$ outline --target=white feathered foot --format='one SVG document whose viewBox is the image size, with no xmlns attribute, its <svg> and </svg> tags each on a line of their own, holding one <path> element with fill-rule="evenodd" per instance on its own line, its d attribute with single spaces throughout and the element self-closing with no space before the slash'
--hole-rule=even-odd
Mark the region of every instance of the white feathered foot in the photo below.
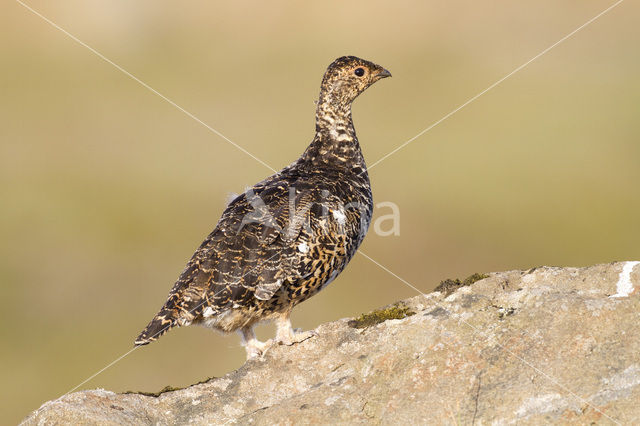
<svg viewBox="0 0 640 426">
<path fill-rule="evenodd" d="M 239 331 L 242 339 L 242 344 L 245 348 L 247 356 L 247 360 L 258 357 L 264 355 L 272 343 L 272 340 L 268 340 L 267 342 L 262 342 L 257 339 L 252 326 L 248 328 L 244 328 Z"/>
<path fill-rule="evenodd" d="M 285 345 L 291 345 L 302 342 L 312 337 L 317 336 L 316 332 L 312 330 L 308 331 L 301 331 L 301 329 L 293 329 L 290 320 L 290 312 L 286 312 L 276 319 L 276 323 L 277 329 L 275 341 L 278 343 Z"/>
<path fill-rule="evenodd" d="M 245 348 L 247 355 L 247 360 L 263 356 L 274 343 L 277 343 L 290 346 L 296 343 L 302 342 L 312 337 L 317 336 L 316 332 L 312 330 L 308 331 L 302 331 L 299 329 L 293 329 L 290 320 L 290 313 L 284 313 L 276 319 L 276 325 L 277 329 L 275 339 L 271 339 L 263 343 L 257 339 L 252 327 L 244 328 L 239 331 L 242 339 L 242 344 Z"/>
</svg>

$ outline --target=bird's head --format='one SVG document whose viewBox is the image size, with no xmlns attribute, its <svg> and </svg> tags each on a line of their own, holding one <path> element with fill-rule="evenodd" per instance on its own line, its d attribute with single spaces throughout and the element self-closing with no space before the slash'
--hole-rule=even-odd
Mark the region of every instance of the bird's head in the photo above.
<svg viewBox="0 0 640 426">
<path fill-rule="evenodd" d="M 354 56 L 344 56 L 335 60 L 328 68 L 324 75 L 321 88 L 321 97 L 334 103 L 349 104 L 360 94 L 375 82 L 383 78 L 392 76 L 390 72 L 381 66 Z"/>
</svg>

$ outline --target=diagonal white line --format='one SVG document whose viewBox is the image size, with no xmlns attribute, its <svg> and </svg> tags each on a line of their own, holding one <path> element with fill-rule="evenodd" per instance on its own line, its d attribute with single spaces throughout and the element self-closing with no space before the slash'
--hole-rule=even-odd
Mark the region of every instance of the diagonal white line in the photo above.
<svg viewBox="0 0 640 426">
<path fill-rule="evenodd" d="M 519 356 L 497 341 L 496 343 L 499 347 L 510 355 L 517 359 L 524 364 L 529 367 L 552 383 L 559 387 L 578 400 L 592 408 L 615 423 L 620 424 L 617 420 L 611 417 L 593 405 L 589 401 L 573 392 L 573 391 L 553 377 L 543 371 L 523 358 Z M 410 283 L 387 268 L 360 250 L 357 251 L 370 261 L 385 271 L 424 296 L 426 296 L 426 294 Z M 474 333 L 478 333 L 486 337 L 482 330 L 463 319 L 460 319 L 463 323 L 473 329 Z M 436 306 L 443 307 L 437 302 L 435 302 Z"/>
<path fill-rule="evenodd" d="M 453 115 L 533 62 L 614 8 L 620 4 L 625 0 L 619 0 L 553 44 L 494 83 L 459 106 L 387 154 L 368 166 L 368 171 L 421 136 Z M 260 159 L 197 117 L 151 87 L 120 66 L 103 55 L 99 52 L 41 14 L 20 0 L 15 0 L 21 5 L 84 47 L 88 49 L 99 57 L 166 101 L 179 110 L 228 142 L 266 167 L 271 169 L 275 174 L 276 170 Z"/>
<path fill-rule="evenodd" d="M 141 85 L 167 102 L 186 115 L 202 125 L 206 128 L 249 156 L 275 173 L 276 170 L 265 162 L 254 155 L 241 146 L 234 142 L 226 136 L 191 113 L 132 74 L 125 69 L 67 31 L 49 19 L 20 0 L 15 0 L 22 6 L 55 28 L 60 31 L 79 44 L 89 50 L 101 59 L 111 65 Z"/>
<path fill-rule="evenodd" d="M 583 29 L 605 14 L 621 4 L 624 0 L 619 0 L 580 26 L 563 37 L 559 40 L 536 55 L 488 87 L 465 102 L 408 140 L 370 165 L 367 170 L 369 170 L 408 145 L 453 115 L 473 102 L 477 99 L 503 82 L 539 58 Z"/>
<path fill-rule="evenodd" d="M 58 398 L 59 399 L 72 392 L 73 392 L 83 385 L 91 380 L 123 359 L 136 350 L 140 348 L 140 346 L 136 346 L 114 360 L 101 369 L 90 376 Z"/>
<path fill-rule="evenodd" d="M 142 346 L 136 346 L 117 358 L 95 373 L 90 376 L 74 387 L 56 399 L 58 400 L 70 393 L 74 391 L 100 374 L 126 357 L 133 352 Z M 276 253 L 267 259 L 252 268 L 240 277 L 243 278 L 247 275 L 266 262 L 267 262 L 279 254 Z M 189 314 L 193 312 L 205 303 L 207 300 L 205 299 L 189 311 Z M 166 330 L 166 327 L 153 334 L 151 338 L 155 337 L 159 334 Z M 210 297 L 214 297 L 221 292 L 227 290 L 224 288 L 215 293 Z"/>
</svg>

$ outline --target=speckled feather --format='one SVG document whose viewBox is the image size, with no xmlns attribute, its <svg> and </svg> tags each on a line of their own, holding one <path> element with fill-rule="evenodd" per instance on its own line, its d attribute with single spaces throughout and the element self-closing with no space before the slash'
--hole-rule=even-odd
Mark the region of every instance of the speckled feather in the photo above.
<svg viewBox="0 0 640 426">
<path fill-rule="evenodd" d="M 165 304 L 135 341 L 135 345 L 145 345 L 176 326 L 199 324 L 226 332 L 249 328 L 258 322 L 289 313 L 294 306 L 312 296 L 334 279 L 345 267 L 363 240 L 370 222 L 373 204 L 368 174 L 351 119 L 351 105 L 354 99 L 375 81 L 391 75 L 384 68 L 359 58 L 347 56 L 339 58 L 330 65 L 323 78 L 316 114 L 316 134 L 310 145 L 297 161 L 252 187 L 229 204 L 215 228 L 196 251 L 170 292 Z"/>
</svg>

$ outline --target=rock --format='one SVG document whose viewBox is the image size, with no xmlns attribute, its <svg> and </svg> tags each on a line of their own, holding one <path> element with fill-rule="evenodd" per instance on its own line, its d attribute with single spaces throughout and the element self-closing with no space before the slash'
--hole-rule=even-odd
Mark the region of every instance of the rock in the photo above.
<svg viewBox="0 0 640 426">
<path fill-rule="evenodd" d="M 584 424 L 634 423 L 640 421 L 640 296 L 640 263 L 624 262 L 581 268 L 540 267 L 529 270 L 493 273 L 475 283 L 459 281 L 451 295 L 436 292 L 411 298 L 390 309 L 371 314 L 380 321 L 361 322 L 372 317 L 338 321 L 317 327 L 318 336 L 292 346 L 274 346 L 263 358 L 247 362 L 243 367 L 222 377 L 180 390 L 167 391 L 159 395 L 119 394 L 103 390 L 79 391 L 46 403 L 27 417 L 24 424 L 223 424 L 374 423 L 537 424 L 550 422 Z"/>
</svg>

